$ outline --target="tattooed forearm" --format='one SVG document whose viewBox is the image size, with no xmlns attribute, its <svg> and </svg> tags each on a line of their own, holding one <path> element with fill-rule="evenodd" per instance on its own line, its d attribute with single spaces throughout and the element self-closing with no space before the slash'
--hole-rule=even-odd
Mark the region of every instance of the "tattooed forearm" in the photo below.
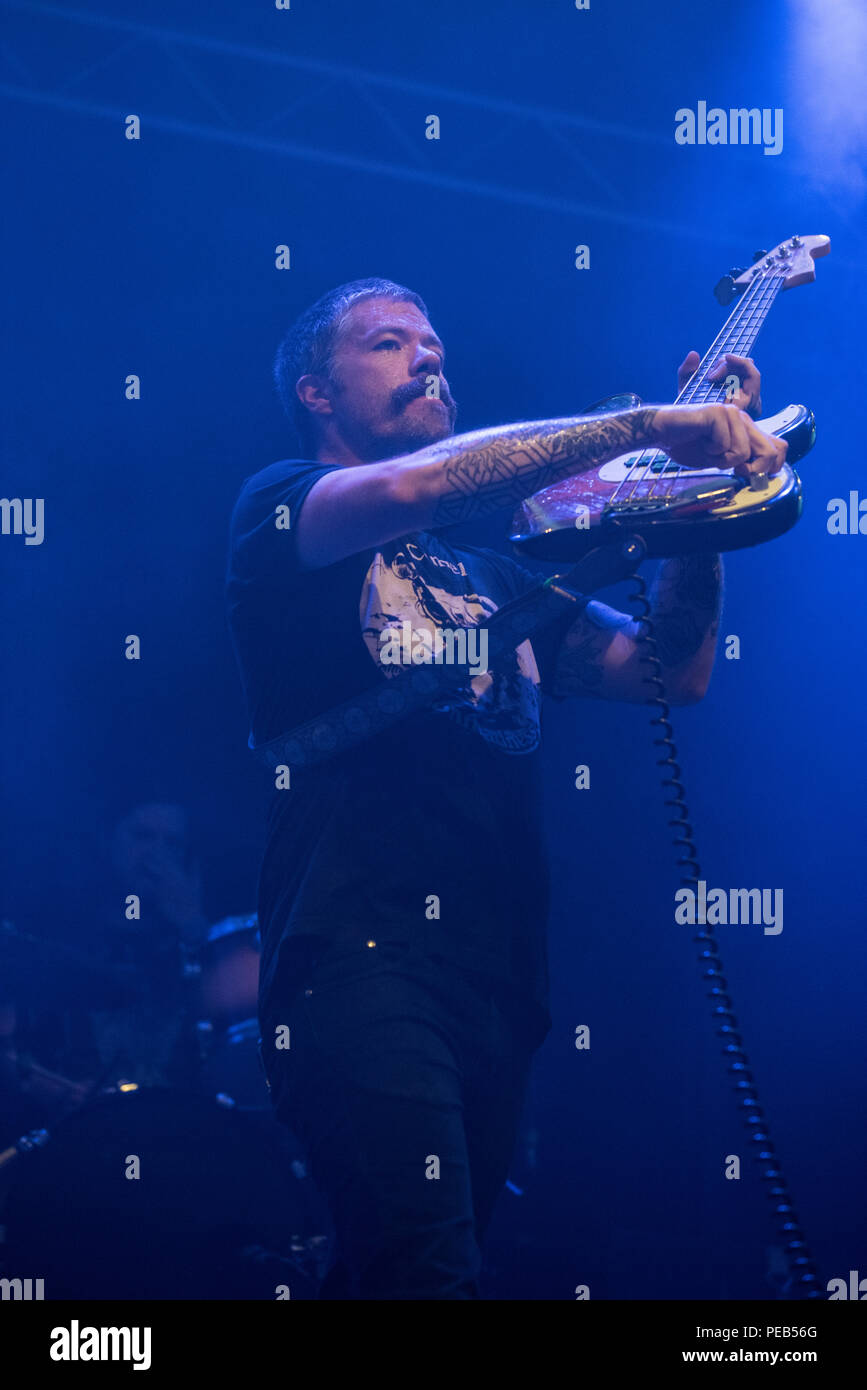
<svg viewBox="0 0 867 1390">
<path fill-rule="evenodd" d="M 696 656 L 707 643 L 713 656 L 711 638 L 715 641 L 720 619 L 722 596 L 722 565 L 719 555 L 695 555 L 668 560 L 662 567 L 651 592 L 651 603 L 658 654 L 664 666 L 676 667 Z"/>
<path fill-rule="evenodd" d="M 696 556 L 665 561 L 652 587 L 650 597 L 656 652 L 662 665 L 666 696 L 673 703 L 690 703 L 704 695 L 712 671 L 721 606 L 721 563 L 718 556 Z M 644 623 L 593 600 L 568 629 L 560 644 L 551 693 L 560 696 L 576 695 L 630 702 L 646 702 L 649 695 Z"/>
<path fill-rule="evenodd" d="M 438 526 L 457 524 L 516 504 L 540 489 L 615 458 L 635 447 L 653 443 L 652 426 L 657 412 L 655 408 L 649 407 L 608 415 L 523 424 L 470 433 L 426 448 L 415 466 L 426 471 L 433 493 L 432 524 Z"/>
<path fill-rule="evenodd" d="M 562 694 L 598 694 L 606 676 L 605 658 L 608 642 L 604 636 L 584 623 L 575 623 L 561 644 L 556 673 L 556 692 Z"/>
</svg>

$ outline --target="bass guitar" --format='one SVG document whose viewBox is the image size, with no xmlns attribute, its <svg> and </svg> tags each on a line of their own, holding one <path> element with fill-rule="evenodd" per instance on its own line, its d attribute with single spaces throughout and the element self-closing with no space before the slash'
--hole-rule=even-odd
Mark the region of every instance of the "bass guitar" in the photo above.
<svg viewBox="0 0 867 1390">
<path fill-rule="evenodd" d="M 524 500 L 514 516 L 509 540 L 519 550 L 548 561 L 574 560 L 604 544 L 622 541 L 625 534 L 641 537 L 650 557 L 668 557 L 687 553 L 727 551 L 754 545 L 783 534 L 795 524 L 802 510 L 802 484 L 794 466 L 813 446 L 816 431 L 814 415 L 807 407 L 795 404 L 754 423 L 768 434 L 787 440 L 787 460 L 778 474 L 752 486 L 730 469 L 684 469 L 656 447 L 630 453 L 541 490 Z M 831 251 L 828 236 L 792 237 L 743 271 L 733 271 L 720 281 L 714 292 L 723 304 L 738 296 L 735 308 L 677 398 L 675 404 L 723 404 L 730 392 L 726 381 L 709 381 L 709 374 L 725 352 L 748 356 L 773 302 L 781 291 L 815 280 L 814 261 Z M 613 396 L 589 408 L 587 414 L 633 409 L 642 404 L 636 395 Z"/>
</svg>

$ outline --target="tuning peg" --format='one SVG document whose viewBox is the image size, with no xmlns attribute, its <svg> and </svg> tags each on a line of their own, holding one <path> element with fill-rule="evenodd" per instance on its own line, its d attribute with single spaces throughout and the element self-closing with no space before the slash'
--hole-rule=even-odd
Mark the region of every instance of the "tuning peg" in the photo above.
<svg viewBox="0 0 867 1390">
<path fill-rule="evenodd" d="M 745 273 L 744 269 L 734 267 L 727 275 L 723 276 L 714 288 L 714 294 L 720 304 L 724 306 L 728 304 L 743 291 L 744 285 L 735 283 L 737 279 Z"/>
<path fill-rule="evenodd" d="M 753 261 L 754 263 L 761 260 L 768 255 L 767 250 L 760 250 L 753 253 Z"/>
<path fill-rule="evenodd" d="M 745 273 L 746 268 L 739 268 L 737 267 L 730 270 L 728 273 L 731 278 L 735 280 Z"/>
</svg>

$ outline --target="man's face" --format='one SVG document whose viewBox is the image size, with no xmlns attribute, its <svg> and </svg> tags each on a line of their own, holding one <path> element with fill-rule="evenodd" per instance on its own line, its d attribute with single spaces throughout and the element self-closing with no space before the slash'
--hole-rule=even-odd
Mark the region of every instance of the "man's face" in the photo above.
<svg viewBox="0 0 867 1390">
<path fill-rule="evenodd" d="M 131 886 L 130 891 L 138 891 L 149 883 L 152 876 L 163 870 L 166 865 L 184 866 L 188 852 L 187 814 L 182 807 L 166 804 L 148 803 L 137 807 L 116 826 L 113 842 L 113 857 L 116 870 Z"/>
<path fill-rule="evenodd" d="M 443 373 L 444 348 L 427 319 L 415 305 L 383 298 L 371 298 L 358 302 L 349 312 L 334 351 L 333 379 L 327 390 L 332 410 L 327 423 L 361 460 L 371 462 L 414 451 L 452 435 L 458 411 Z M 426 394 L 431 387 L 430 378 L 436 378 L 440 398 Z"/>
</svg>

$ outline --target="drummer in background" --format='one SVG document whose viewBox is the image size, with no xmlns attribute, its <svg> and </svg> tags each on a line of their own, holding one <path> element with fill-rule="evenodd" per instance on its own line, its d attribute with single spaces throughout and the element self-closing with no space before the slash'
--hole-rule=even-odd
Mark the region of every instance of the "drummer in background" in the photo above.
<svg viewBox="0 0 867 1390">
<path fill-rule="evenodd" d="M 141 904 L 140 921 L 123 919 L 126 927 L 146 933 L 172 937 L 193 950 L 198 948 L 205 936 L 208 924 L 203 908 L 201 871 L 192 849 L 189 812 L 178 804 L 144 803 L 133 808 L 115 827 L 111 842 L 112 869 L 118 887 L 138 896 Z"/>
<path fill-rule="evenodd" d="M 105 934 L 105 962 L 115 968 L 124 987 L 124 1004 L 90 1010 L 93 1037 L 101 1066 L 112 1066 L 118 1077 L 144 1085 L 191 1085 L 195 1076 L 189 1016 L 191 972 L 207 932 L 208 922 L 204 911 L 201 870 L 192 850 L 189 814 L 180 804 L 146 803 L 134 807 L 115 827 L 111 842 L 111 860 L 116 893 L 113 922 Z M 128 903 L 134 895 L 139 905 Z"/>
<path fill-rule="evenodd" d="M 51 1119 L 55 1105 L 64 1106 L 63 1092 L 49 1095 L 40 1081 L 47 1068 L 74 1083 L 113 1084 L 122 1079 L 142 1085 L 194 1086 L 198 1067 L 192 1016 L 196 961 L 209 926 L 203 906 L 202 877 L 193 849 L 188 811 L 178 804 L 149 802 L 137 805 L 115 824 L 109 836 L 102 903 L 95 907 L 96 924 L 44 938 L 37 959 L 16 973 L 18 986 L 0 1013 L 0 1089 L 11 1102 L 11 1087 L 38 1105 L 42 1124 Z"/>
</svg>

